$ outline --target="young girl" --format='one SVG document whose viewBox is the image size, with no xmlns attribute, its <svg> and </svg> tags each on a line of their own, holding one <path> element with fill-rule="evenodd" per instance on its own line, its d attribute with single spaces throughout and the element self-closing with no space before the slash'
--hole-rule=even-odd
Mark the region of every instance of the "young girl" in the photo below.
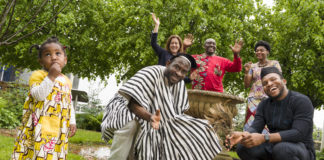
<svg viewBox="0 0 324 160">
<path fill-rule="evenodd" d="M 27 159 L 48 159 L 52 160 L 62 159 L 66 159 L 68 147 L 68 138 L 74 135 L 76 131 L 76 127 L 74 110 L 71 104 L 71 90 L 72 86 L 70 80 L 64 75 L 61 72 L 67 61 L 67 57 L 65 51 L 65 47 L 60 43 L 56 37 L 48 38 L 42 45 L 34 45 L 30 48 L 30 52 L 34 46 L 38 50 L 39 62 L 43 69 L 33 72 L 29 81 L 30 90 L 26 101 L 23 110 L 22 124 L 18 131 L 13 153 L 11 158 L 16 160 Z"/>
</svg>

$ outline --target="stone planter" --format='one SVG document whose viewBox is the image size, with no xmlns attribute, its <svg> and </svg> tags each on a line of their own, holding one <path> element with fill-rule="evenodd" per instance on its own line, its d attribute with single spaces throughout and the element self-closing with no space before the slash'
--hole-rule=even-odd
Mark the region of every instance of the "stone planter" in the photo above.
<svg viewBox="0 0 324 160">
<path fill-rule="evenodd" d="M 237 111 L 236 104 L 244 103 L 245 99 L 229 94 L 216 92 L 199 90 L 192 90 L 188 89 L 188 96 L 190 109 L 185 113 L 196 118 L 207 119 L 213 127 L 219 136 L 222 146 L 224 141 L 225 136 L 231 132 L 233 118 L 237 115 Z M 225 160 L 232 158 L 226 153 L 226 149 L 223 147 L 223 151 L 214 159 L 219 160 Z"/>
</svg>

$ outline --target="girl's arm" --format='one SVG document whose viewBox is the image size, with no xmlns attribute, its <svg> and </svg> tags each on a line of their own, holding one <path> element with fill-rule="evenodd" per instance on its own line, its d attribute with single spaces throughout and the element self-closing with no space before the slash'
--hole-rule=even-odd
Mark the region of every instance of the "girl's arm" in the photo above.
<svg viewBox="0 0 324 160">
<path fill-rule="evenodd" d="M 73 105 L 71 108 L 71 115 L 70 120 L 70 124 L 76 124 L 75 114 L 75 110 Z"/>
<path fill-rule="evenodd" d="M 33 98 L 34 98 L 38 101 L 44 101 L 49 94 L 51 93 L 52 89 L 54 86 L 54 82 L 49 79 L 49 77 L 45 77 L 45 78 L 40 84 L 40 85 L 33 87 L 31 87 L 31 91 L 30 92 Z"/>
<path fill-rule="evenodd" d="M 51 65 L 48 71 L 48 73 L 47 77 L 43 78 L 45 79 L 41 81 L 40 85 L 36 86 L 35 87 L 31 86 L 31 90 L 30 92 L 33 97 L 34 98 L 38 101 L 44 101 L 46 97 L 50 94 L 54 85 L 55 80 L 61 73 L 62 68 L 60 67 L 58 63 L 55 63 Z M 33 76 L 33 74 L 31 78 L 32 80 Z"/>
<path fill-rule="evenodd" d="M 70 130 L 69 137 L 70 137 L 74 136 L 77 130 L 76 122 L 75 117 L 75 111 L 73 105 L 71 108 L 70 126 Z"/>
</svg>

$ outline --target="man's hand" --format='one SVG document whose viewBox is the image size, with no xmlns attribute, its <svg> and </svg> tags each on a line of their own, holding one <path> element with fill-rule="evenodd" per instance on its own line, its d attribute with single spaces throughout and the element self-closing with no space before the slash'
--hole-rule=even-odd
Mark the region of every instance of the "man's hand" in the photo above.
<svg viewBox="0 0 324 160">
<path fill-rule="evenodd" d="M 159 18 L 156 17 L 154 13 L 152 13 L 152 18 L 156 26 L 159 26 L 160 24 Z"/>
<path fill-rule="evenodd" d="M 227 135 L 225 141 L 225 145 L 228 149 L 229 150 L 235 145 L 238 143 L 240 143 L 240 142 L 243 138 L 243 136 L 249 134 L 248 132 L 234 132 L 229 135 Z"/>
<path fill-rule="evenodd" d="M 49 69 L 49 73 L 48 76 L 50 80 L 54 82 L 56 78 L 60 75 L 62 70 L 59 64 L 58 63 L 54 63 L 54 65 L 53 63 Z"/>
<path fill-rule="evenodd" d="M 190 75 L 190 77 L 189 77 L 191 81 L 197 78 L 198 74 L 198 70 L 194 70 Z"/>
<path fill-rule="evenodd" d="M 230 49 L 231 48 L 233 53 L 235 54 L 239 54 L 242 48 L 244 43 L 242 37 L 239 41 L 238 43 L 236 39 L 235 44 L 234 46 L 230 45 Z"/>
<path fill-rule="evenodd" d="M 194 36 L 192 34 L 188 34 L 184 37 L 183 46 L 184 44 L 184 48 L 186 48 L 192 45 L 193 43 Z"/>
<path fill-rule="evenodd" d="M 251 68 L 252 62 L 251 61 L 249 62 L 244 65 L 245 73 L 246 75 L 248 73 Z"/>
<path fill-rule="evenodd" d="M 161 118 L 160 114 L 160 110 L 158 109 L 155 114 L 151 116 L 151 122 L 150 120 L 152 128 L 156 130 L 160 129 L 159 128 L 159 123 Z"/>
<path fill-rule="evenodd" d="M 70 124 L 70 128 L 69 133 L 70 131 L 69 135 L 69 138 L 74 136 L 77 130 L 76 124 Z"/>
<path fill-rule="evenodd" d="M 265 142 L 264 135 L 259 133 L 250 133 L 252 134 L 244 135 L 240 143 L 244 146 L 248 148 L 254 147 L 259 145 Z"/>
</svg>

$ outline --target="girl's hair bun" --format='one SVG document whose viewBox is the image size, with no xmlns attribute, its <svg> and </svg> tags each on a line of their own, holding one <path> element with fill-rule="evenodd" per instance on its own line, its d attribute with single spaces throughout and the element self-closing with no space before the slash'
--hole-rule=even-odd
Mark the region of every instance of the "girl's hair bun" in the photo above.
<svg viewBox="0 0 324 160">
<path fill-rule="evenodd" d="M 34 48 L 38 50 L 39 50 L 41 46 L 37 44 L 35 44 L 31 46 L 29 50 L 30 53 L 32 53 L 32 49 Z"/>
<path fill-rule="evenodd" d="M 44 46 L 47 44 L 51 43 L 55 43 L 59 44 L 63 51 L 66 56 L 65 50 L 67 47 L 62 45 L 59 41 L 59 39 L 57 37 L 53 36 L 49 38 L 46 41 L 40 45 L 36 44 L 31 46 L 29 50 L 30 52 L 31 53 L 32 53 L 32 49 L 35 48 L 38 50 L 38 57 L 41 58 L 41 54 L 44 49 Z"/>
</svg>

